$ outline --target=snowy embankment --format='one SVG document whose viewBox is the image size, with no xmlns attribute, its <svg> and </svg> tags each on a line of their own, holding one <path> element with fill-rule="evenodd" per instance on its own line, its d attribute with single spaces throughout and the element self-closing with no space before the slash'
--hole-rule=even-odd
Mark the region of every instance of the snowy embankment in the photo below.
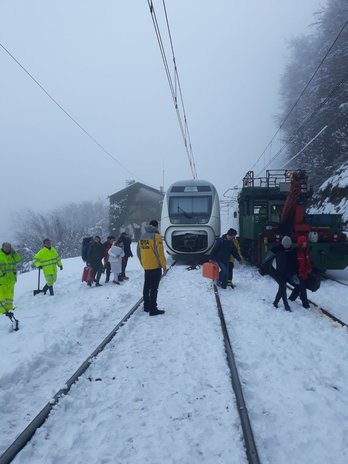
<svg viewBox="0 0 348 464">
<path fill-rule="evenodd" d="M 201 277 L 201 270 L 189 271 L 178 265 L 162 280 L 159 295 L 159 306 L 167 311 L 165 315 L 152 318 L 139 309 L 81 378 L 59 403 L 43 426 L 17 458 L 16 463 L 52 464 L 57 462 L 130 464 L 150 462 L 154 464 L 246 463 L 239 422 L 224 354 L 222 337 L 210 283 Z M 305 311 L 298 303 L 292 303 L 292 314 L 271 306 L 277 288 L 269 277 L 262 278 L 252 267 L 237 265 L 235 272 L 236 290 L 219 291 L 244 390 L 245 398 L 262 463 L 292 464 L 345 464 L 348 460 L 348 401 L 347 330 L 336 325 L 313 309 Z M 20 332 L 8 333 L 6 319 L 2 317 L 0 346 L 2 351 L 0 406 L 2 419 L 0 424 L 2 452 L 109 332 L 141 295 L 142 273 L 136 258 L 129 261 L 129 280 L 120 287 L 110 284 L 90 289 L 79 281 L 82 269 L 81 260 L 77 258 L 65 261 L 57 283 L 55 296 L 31 296 L 36 276 L 34 272 L 19 276 L 16 292 L 17 316 L 21 323 Z M 310 297 L 348 322 L 347 288 L 332 282 L 323 282 L 321 289 Z"/>
</svg>

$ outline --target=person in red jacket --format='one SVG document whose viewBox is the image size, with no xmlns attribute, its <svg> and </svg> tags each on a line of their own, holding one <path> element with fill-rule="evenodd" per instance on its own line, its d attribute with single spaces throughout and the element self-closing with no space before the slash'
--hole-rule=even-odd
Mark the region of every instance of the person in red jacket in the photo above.
<svg viewBox="0 0 348 464">
<path fill-rule="evenodd" d="M 299 295 L 302 302 L 303 307 L 308 308 L 310 307 L 307 296 L 307 290 L 306 285 L 308 277 L 312 270 L 312 266 L 311 261 L 309 254 L 308 247 L 308 238 L 305 236 L 299 236 L 297 240 L 297 273 L 299 278 L 300 284 L 295 286 L 289 298 L 293 302 Z"/>
</svg>

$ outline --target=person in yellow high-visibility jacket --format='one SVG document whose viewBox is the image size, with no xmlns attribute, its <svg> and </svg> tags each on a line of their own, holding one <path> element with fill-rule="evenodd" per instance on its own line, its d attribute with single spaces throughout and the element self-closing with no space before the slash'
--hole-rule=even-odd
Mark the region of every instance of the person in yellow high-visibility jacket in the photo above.
<svg viewBox="0 0 348 464">
<path fill-rule="evenodd" d="M 159 310 L 157 306 L 157 299 L 158 289 L 162 273 L 166 271 L 166 261 L 164 253 L 162 238 L 158 230 L 158 221 L 153 220 L 145 227 L 145 231 L 140 239 L 137 246 L 137 254 L 144 271 L 144 284 L 143 289 L 144 311 L 149 313 L 150 316 L 154 316 L 164 314 L 165 310 Z"/>
<path fill-rule="evenodd" d="M 232 281 L 233 279 L 233 273 L 235 257 L 231 253 L 230 257 L 228 271 L 228 275 L 227 286 L 234 288 L 234 285 Z M 231 228 L 228 233 L 232 236 L 232 241 L 234 244 L 241 260 L 242 260 L 242 257 L 239 243 L 236 237 L 237 233 L 237 231 L 236 230 Z"/>
<path fill-rule="evenodd" d="M 50 295 L 54 296 L 53 285 L 57 279 L 57 266 L 59 266 L 60 270 L 63 270 L 61 259 L 56 249 L 53 246 L 52 248 L 50 239 L 45 239 L 43 242 L 43 248 L 39 252 L 35 254 L 34 259 L 34 265 L 38 268 L 42 269 L 45 276 L 46 282 L 45 286 L 40 291 L 46 294 L 49 289 Z"/>
<path fill-rule="evenodd" d="M 16 266 L 20 263 L 22 259 L 20 255 L 12 249 L 11 243 L 4 242 L 0 251 L 0 314 L 4 314 L 9 315 L 9 311 L 10 312 L 14 310 L 13 304 L 14 294 L 14 287 L 17 279 L 16 276 Z"/>
</svg>

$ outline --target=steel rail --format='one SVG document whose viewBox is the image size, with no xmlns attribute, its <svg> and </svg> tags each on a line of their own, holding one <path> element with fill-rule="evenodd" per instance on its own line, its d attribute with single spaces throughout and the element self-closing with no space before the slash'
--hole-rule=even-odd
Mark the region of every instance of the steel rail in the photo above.
<svg viewBox="0 0 348 464">
<path fill-rule="evenodd" d="M 242 427 L 247 457 L 249 464 L 260 464 L 260 460 L 258 454 L 246 405 L 244 398 L 241 384 L 229 336 L 221 304 L 217 287 L 215 283 L 213 285 L 215 297 L 223 335 L 228 364 L 231 374 L 231 380 L 236 399 L 237 407 Z"/>
<path fill-rule="evenodd" d="M 326 316 L 331 319 L 335 322 L 339 324 L 344 327 L 348 327 L 348 324 L 342 321 L 338 318 L 325 309 L 320 306 L 314 302 L 310 300 L 308 300 L 309 302 L 310 303 L 323 313 Z"/>
<path fill-rule="evenodd" d="M 325 274 L 324 277 L 326 280 L 330 280 L 335 282 L 344 286 L 347 286 L 348 288 L 348 283 L 343 282 L 337 279 L 332 277 Z"/>
<path fill-rule="evenodd" d="M 314 307 L 320 311 L 326 316 L 331 319 L 335 322 L 339 324 L 344 327 L 348 327 L 348 324 L 342 321 L 338 318 L 329 312 L 329 311 L 322 307 L 318 304 L 309 299 L 308 298 L 308 302 L 314 306 Z M 287 288 L 291 290 L 293 290 L 294 287 L 287 285 Z"/>
<path fill-rule="evenodd" d="M 143 297 L 137 302 L 91 354 L 81 365 L 70 378 L 66 383 L 64 387 L 60 389 L 27 426 L 24 430 L 7 449 L 0 457 L 0 464 L 9 464 L 24 447 L 29 441 L 35 433 L 42 425 L 45 421 L 53 408 L 59 401 L 59 400 L 69 392 L 72 386 L 89 367 L 95 358 L 110 342 L 114 337 L 120 328 L 133 314 L 143 301 Z"/>
<path fill-rule="evenodd" d="M 110 342 L 114 337 L 118 331 L 133 314 L 136 311 L 143 301 L 143 296 L 135 304 L 123 318 L 88 357 L 75 372 L 66 383 L 64 387 L 59 390 L 53 397 L 34 418 L 23 431 L 6 450 L 0 457 L 0 464 L 9 464 L 31 439 L 35 433 L 43 424 L 53 408 L 59 401 L 59 400 L 69 392 L 72 386 L 90 366 L 96 357 Z M 171 268 L 176 264 L 175 260 L 163 274 L 163 276 L 166 276 Z"/>
</svg>

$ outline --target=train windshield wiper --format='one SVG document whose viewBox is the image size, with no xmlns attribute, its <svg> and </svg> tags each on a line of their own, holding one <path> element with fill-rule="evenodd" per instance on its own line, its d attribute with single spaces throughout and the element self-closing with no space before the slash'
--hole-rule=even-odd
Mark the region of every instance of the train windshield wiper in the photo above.
<svg viewBox="0 0 348 464">
<path fill-rule="evenodd" d="M 194 217 L 188 213 L 183 209 L 179 206 L 177 207 L 177 211 L 187 218 L 191 219 Z"/>
</svg>

